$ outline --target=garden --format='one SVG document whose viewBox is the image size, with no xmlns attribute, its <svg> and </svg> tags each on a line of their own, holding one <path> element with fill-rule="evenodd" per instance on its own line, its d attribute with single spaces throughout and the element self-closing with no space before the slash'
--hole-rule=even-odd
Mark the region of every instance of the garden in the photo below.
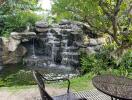
<svg viewBox="0 0 132 100">
<path fill-rule="evenodd" d="M 110 75 L 132 79 L 132 0 L 1 0 L 0 3 L 0 95 L 2 98 L 2 100 L 17 100 L 18 98 L 22 98 L 19 100 L 39 100 L 36 98 L 40 96 L 38 89 L 37 84 L 33 76 L 33 70 L 39 70 L 43 74 L 47 77 L 45 78 L 57 75 L 62 78 L 67 77 L 70 79 L 70 87 L 73 92 L 86 91 L 94 90 L 96 89 L 92 81 L 95 76 Z M 49 93 L 54 96 L 58 94 L 62 94 L 67 87 L 67 82 L 65 81 L 54 82 L 46 82 L 46 88 Z M 53 100 L 51 99 L 45 99 L 48 100 Z"/>
</svg>

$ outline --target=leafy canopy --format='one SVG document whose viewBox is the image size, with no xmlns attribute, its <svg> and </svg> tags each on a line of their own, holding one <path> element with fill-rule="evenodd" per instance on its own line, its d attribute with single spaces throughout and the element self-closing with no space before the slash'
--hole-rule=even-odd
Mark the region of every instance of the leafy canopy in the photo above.
<svg viewBox="0 0 132 100">
<path fill-rule="evenodd" d="M 132 0 L 53 0 L 54 3 L 53 4 L 52 11 L 54 15 L 55 13 L 57 21 L 58 20 L 61 19 L 69 19 L 77 21 L 80 21 L 89 25 L 88 29 L 89 29 L 99 34 L 104 33 L 102 34 L 106 33 L 109 34 L 120 48 L 127 48 L 131 46 L 132 44 L 132 5 Z"/>
</svg>

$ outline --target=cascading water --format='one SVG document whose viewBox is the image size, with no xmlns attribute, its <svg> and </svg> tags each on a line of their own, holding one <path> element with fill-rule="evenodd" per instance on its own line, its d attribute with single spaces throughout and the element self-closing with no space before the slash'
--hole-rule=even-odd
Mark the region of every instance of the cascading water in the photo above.
<svg viewBox="0 0 132 100">
<path fill-rule="evenodd" d="M 57 72 L 57 70 L 60 70 L 66 73 L 69 73 L 69 71 L 72 71 L 79 66 L 79 55 L 78 50 L 79 48 L 73 43 L 78 42 L 78 39 L 75 39 L 75 35 L 78 33 L 75 30 L 77 30 L 77 26 L 74 26 L 75 31 L 72 29 L 72 25 L 70 25 L 66 23 L 66 26 L 65 24 L 61 24 L 57 26 L 53 27 L 47 28 L 42 29 L 42 24 L 40 25 L 41 29 L 41 32 L 36 34 L 38 35 L 33 39 L 32 44 L 33 52 L 30 59 L 29 55 L 31 54 L 30 51 L 32 49 L 29 49 L 27 57 L 25 57 L 26 65 L 30 67 L 30 66 L 32 67 L 41 68 L 45 70 L 48 69 L 51 70 L 49 71 L 53 70 L 53 72 Z M 79 32 L 78 34 L 80 34 Z M 79 36 L 78 38 L 80 38 Z M 27 47 L 28 49 L 28 46 Z"/>
<path fill-rule="evenodd" d="M 55 38 L 51 32 L 50 33 L 50 29 L 47 34 L 47 38 L 50 40 L 48 40 L 48 44 L 50 44 L 52 46 L 51 51 L 51 62 L 49 66 L 52 67 L 56 67 L 56 64 L 54 63 L 55 55 L 54 57 L 55 53 Z"/>
<path fill-rule="evenodd" d="M 32 49 L 33 51 L 32 58 L 37 59 L 37 57 L 35 53 L 35 39 L 33 37 L 32 42 Z"/>
<path fill-rule="evenodd" d="M 60 63 L 64 66 L 69 66 L 68 57 L 67 58 L 68 54 L 68 47 L 67 46 L 68 40 L 63 40 L 62 42 L 64 46 L 63 46 L 62 59 L 62 63 Z"/>
</svg>

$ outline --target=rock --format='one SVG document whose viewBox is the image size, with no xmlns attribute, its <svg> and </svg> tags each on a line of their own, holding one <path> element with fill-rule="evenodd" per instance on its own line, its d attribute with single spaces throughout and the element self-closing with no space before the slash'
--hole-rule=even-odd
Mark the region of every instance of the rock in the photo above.
<svg viewBox="0 0 132 100">
<path fill-rule="evenodd" d="M 83 36 L 83 44 L 85 45 L 89 44 L 89 39 L 87 35 L 83 35 L 82 38 Z"/>
<path fill-rule="evenodd" d="M 17 32 L 13 32 L 9 35 L 16 40 L 20 40 L 34 37 L 36 36 L 36 33 L 34 32 L 19 32 L 21 33 Z"/>
<path fill-rule="evenodd" d="M 13 32 L 9 35 L 11 36 L 7 39 L 3 38 L 4 40 L 3 39 L 4 43 L 8 49 L 8 51 L 13 51 L 11 52 L 15 51 L 21 42 L 21 41 L 26 42 L 31 38 L 32 38 L 36 36 L 36 33 L 34 32 L 20 32 L 22 33 L 17 32 Z"/>
<path fill-rule="evenodd" d="M 98 45 L 97 39 L 91 38 L 89 40 L 89 44 L 90 46 L 94 46 Z"/>
<path fill-rule="evenodd" d="M 98 46 L 94 46 L 94 50 L 97 52 L 100 50 L 103 45 L 96 45 Z"/>
<path fill-rule="evenodd" d="M 48 32 L 49 28 L 40 28 L 36 27 L 36 31 L 40 33 L 41 32 L 45 32 L 43 33 Z"/>
<path fill-rule="evenodd" d="M 106 43 L 106 38 L 105 37 L 101 37 L 97 39 L 98 44 L 101 45 L 102 43 L 102 45 Z"/>
<path fill-rule="evenodd" d="M 20 62 L 21 62 L 22 59 L 25 54 L 26 54 L 27 50 L 24 46 L 20 45 L 19 45 L 17 49 L 14 51 L 13 52 L 8 50 L 9 49 L 5 46 L 3 46 L 3 56 L 2 54 L 3 64 L 7 65 L 5 64 L 16 64 Z"/>
<path fill-rule="evenodd" d="M 86 49 L 88 54 L 89 53 L 96 53 L 95 49 L 93 48 L 95 47 L 88 47 Z"/>
<path fill-rule="evenodd" d="M 35 30 L 39 33 L 44 33 L 48 32 L 49 28 L 49 27 L 48 23 L 41 21 L 39 21 L 35 23 Z"/>
<path fill-rule="evenodd" d="M 2 37 L 2 39 L 4 47 L 5 47 L 9 50 L 7 51 L 15 51 L 20 43 L 20 40 L 16 40 L 11 37 L 7 38 Z"/>
<path fill-rule="evenodd" d="M 8 51 L 12 51 L 12 52 L 16 50 L 18 46 L 21 42 L 20 40 L 16 40 L 11 37 L 10 36 L 7 46 L 8 44 Z"/>
<path fill-rule="evenodd" d="M 49 27 L 48 23 L 41 21 L 39 21 L 35 23 L 35 26 L 38 28 L 48 28 Z"/>
<path fill-rule="evenodd" d="M 69 25 L 72 24 L 71 21 L 63 19 L 59 24 L 60 25 L 67 25 L 65 24 Z"/>
</svg>

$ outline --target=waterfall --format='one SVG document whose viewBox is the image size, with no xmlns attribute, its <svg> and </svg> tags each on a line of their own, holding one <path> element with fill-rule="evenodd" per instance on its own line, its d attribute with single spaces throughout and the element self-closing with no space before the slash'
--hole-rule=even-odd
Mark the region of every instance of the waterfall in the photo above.
<svg viewBox="0 0 132 100">
<path fill-rule="evenodd" d="M 48 40 L 49 38 L 48 43 L 51 47 L 51 62 L 49 66 L 52 67 L 56 67 L 55 60 L 54 62 L 55 56 L 55 39 L 56 39 L 50 31 L 49 29 L 47 35 Z"/>
<path fill-rule="evenodd" d="M 68 57 L 67 58 L 68 54 L 68 48 L 67 43 L 68 45 L 68 40 L 66 39 L 67 40 L 63 40 L 64 46 L 62 54 L 63 54 L 62 57 L 63 57 L 62 60 L 62 64 L 68 66 L 69 66 Z"/>
<path fill-rule="evenodd" d="M 30 51 L 31 49 L 27 44 L 27 47 L 29 51 L 27 57 L 25 57 L 26 64 L 28 67 L 32 67 L 41 68 L 45 70 L 52 71 L 58 73 L 59 70 L 60 72 L 69 74 L 67 73 L 73 72 L 74 68 L 77 68 L 79 65 L 79 52 L 78 54 L 79 49 L 77 45 L 75 45 L 75 42 L 79 42 L 80 36 L 78 32 L 76 31 L 78 26 L 76 25 L 72 25 L 66 24 L 68 23 L 54 25 L 49 27 L 50 26 L 45 25 L 45 23 L 41 23 L 40 26 L 37 26 L 37 30 L 35 31 L 38 31 L 36 38 L 38 39 L 33 39 L 32 42 L 33 45 L 29 44 L 32 46 L 32 51 Z M 76 34 L 77 38 L 75 36 Z M 36 58 L 38 59 L 33 59 Z"/>
<path fill-rule="evenodd" d="M 32 58 L 36 59 L 37 57 L 35 53 L 35 39 L 33 37 L 32 42 L 32 52 L 33 50 Z"/>
</svg>

